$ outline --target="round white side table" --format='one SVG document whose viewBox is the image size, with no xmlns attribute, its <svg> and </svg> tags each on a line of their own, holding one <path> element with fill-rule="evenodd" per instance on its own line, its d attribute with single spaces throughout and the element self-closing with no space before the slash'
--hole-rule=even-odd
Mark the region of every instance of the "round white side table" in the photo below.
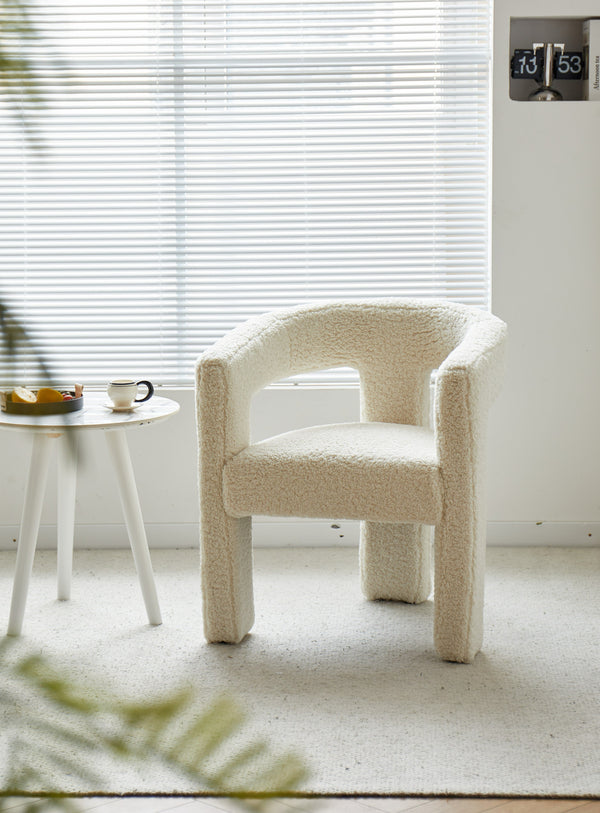
<svg viewBox="0 0 600 813">
<path fill-rule="evenodd" d="M 76 454 L 78 437 L 81 431 L 104 430 L 110 457 L 115 473 L 128 534 L 149 623 L 158 626 L 162 621 L 141 510 L 125 433 L 128 428 L 145 425 L 166 419 L 179 411 L 179 404 L 171 399 L 155 396 L 128 412 L 118 412 L 110 410 L 108 395 L 103 392 L 85 392 L 83 410 L 62 415 L 34 417 L 0 412 L 0 429 L 18 430 L 33 433 L 33 445 L 21 521 L 7 635 L 21 635 L 27 595 L 37 541 L 52 440 L 58 440 L 57 521 L 57 556 L 58 600 L 70 599 L 73 549 L 76 479 Z"/>
</svg>

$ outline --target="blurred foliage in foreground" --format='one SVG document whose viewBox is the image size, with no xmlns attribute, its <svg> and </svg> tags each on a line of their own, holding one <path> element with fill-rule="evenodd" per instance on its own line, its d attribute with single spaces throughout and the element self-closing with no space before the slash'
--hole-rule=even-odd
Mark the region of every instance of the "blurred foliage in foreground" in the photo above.
<svg viewBox="0 0 600 813">
<path fill-rule="evenodd" d="M 187 686 L 155 701 L 134 703 L 121 700 L 95 687 L 77 685 L 38 654 L 14 654 L 19 646 L 6 639 L 0 643 L 0 715 L 3 719 L 0 761 L 5 768 L 4 786 L 0 790 L 0 811 L 9 810 L 14 797 L 22 794 L 47 797 L 43 808 L 38 801 L 34 809 L 75 810 L 73 800 L 61 795 L 68 788 L 80 793 L 104 793 L 109 792 L 111 764 L 142 778 L 146 786 L 152 786 L 152 776 L 168 776 L 179 792 L 231 796 L 243 807 L 264 811 L 270 798 L 293 792 L 308 774 L 304 761 L 292 753 L 274 754 L 264 740 L 248 741 L 244 733 L 245 715 L 234 700 L 224 695 L 218 696 L 207 705 L 200 704 L 193 689 Z M 169 792 L 169 788 L 158 787 L 153 790 Z"/>
<path fill-rule="evenodd" d="M 11 113 L 17 120 L 28 141 L 30 147 L 37 148 L 41 146 L 35 123 L 34 113 L 44 106 L 44 98 L 30 53 L 32 44 L 40 38 L 28 11 L 27 3 L 22 0 L 0 0 L 0 91 Z"/>
<path fill-rule="evenodd" d="M 13 371 L 17 369 L 20 356 L 25 356 L 30 365 L 33 360 L 39 370 L 39 376 L 43 382 L 51 382 L 53 378 L 47 361 L 42 353 L 28 334 L 23 324 L 0 299 L 0 357 L 7 360 Z"/>
</svg>

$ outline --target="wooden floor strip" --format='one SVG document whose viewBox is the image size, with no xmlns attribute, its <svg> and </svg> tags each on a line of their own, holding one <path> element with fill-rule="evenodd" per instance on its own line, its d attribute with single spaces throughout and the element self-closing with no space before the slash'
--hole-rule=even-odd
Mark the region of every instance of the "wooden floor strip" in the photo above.
<svg viewBox="0 0 600 813">
<path fill-rule="evenodd" d="M 577 808 L 577 813 L 600 813 L 600 801 L 591 801 Z"/>
<path fill-rule="evenodd" d="M 435 799 L 427 801 L 413 810 L 417 810 L 421 813 L 454 813 L 459 810 L 463 813 L 485 813 L 494 809 L 498 808 L 506 803 L 506 799 L 482 798 L 466 798 L 464 799 Z"/>
<path fill-rule="evenodd" d="M 567 813 L 572 810 L 576 810 L 586 804 L 585 800 L 572 800 L 567 799 L 563 800 L 553 799 L 519 799 L 515 800 L 505 800 L 504 804 L 495 808 L 496 813 Z M 457 807 L 453 808 L 446 808 L 448 811 L 453 810 L 458 811 L 462 808 Z M 457 799 L 457 803 L 461 801 Z"/>
</svg>

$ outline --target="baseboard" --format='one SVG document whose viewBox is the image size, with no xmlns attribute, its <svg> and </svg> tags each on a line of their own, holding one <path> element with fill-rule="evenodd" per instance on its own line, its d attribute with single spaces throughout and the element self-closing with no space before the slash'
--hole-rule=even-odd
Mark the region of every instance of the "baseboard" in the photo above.
<svg viewBox="0 0 600 813">
<path fill-rule="evenodd" d="M 129 547 L 127 532 L 124 524 L 75 524 L 75 549 L 117 549 Z M 168 524 L 149 523 L 145 525 L 149 548 L 192 548 L 197 546 L 199 533 L 197 524 L 191 523 Z M 0 550 L 17 549 L 18 526 L 0 525 Z M 37 549 L 56 549 L 56 525 L 40 525 Z"/>
<path fill-rule="evenodd" d="M 304 519 L 282 519 L 265 517 L 255 519 L 253 525 L 253 539 L 255 547 L 312 547 L 357 546 L 359 537 L 359 522 L 351 522 Z M 75 524 L 75 549 L 116 549 L 129 547 L 127 532 L 124 524 Z M 159 549 L 192 548 L 197 546 L 199 541 L 199 526 L 194 523 L 145 523 L 149 547 Z M 17 550 L 18 526 L 0 525 L 0 550 Z M 37 548 L 42 549 L 56 549 L 56 527 L 52 525 L 40 525 Z"/>
<path fill-rule="evenodd" d="M 487 524 L 487 546 L 507 547 L 512 546 L 589 547 L 595 547 L 600 545 L 600 522 L 492 522 Z"/>
<path fill-rule="evenodd" d="M 266 547 L 275 547 L 290 546 L 296 547 L 345 546 L 358 546 L 360 522 L 354 521 L 333 521 L 292 519 L 288 520 L 265 517 L 256 519 L 254 523 L 254 541 L 257 546 Z M 490 521 L 487 525 L 487 546 L 527 546 L 592 547 L 600 545 L 600 522 L 512 522 Z"/>
<path fill-rule="evenodd" d="M 254 542 L 256 547 L 316 547 L 357 546 L 359 538 L 359 522 L 338 520 L 286 519 L 261 517 L 254 520 Z M 594 547 L 600 545 L 600 522 L 492 522 L 487 525 L 487 542 L 489 546 L 533 546 Z M 125 526 L 121 524 L 78 524 L 75 529 L 75 548 L 109 549 L 129 547 Z M 165 524 L 148 522 L 146 530 L 150 548 L 192 548 L 198 546 L 199 530 L 195 523 Z M 0 550 L 16 550 L 18 531 L 17 526 L 0 525 Z M 41 525 L 39 534 L 38 549 L 52 549 L 56 547 L 56 530 L 54 525 Z"/>
</svg>

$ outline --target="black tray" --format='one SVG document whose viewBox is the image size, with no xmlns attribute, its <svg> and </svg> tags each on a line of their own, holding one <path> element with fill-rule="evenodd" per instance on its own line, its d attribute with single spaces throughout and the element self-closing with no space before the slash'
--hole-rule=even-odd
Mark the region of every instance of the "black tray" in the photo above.
<svg viewBox="0 0 600 813">
<path fill-rule="evenodd" d="M 1 411 L 12 414 L 16 414 L 32 416 L 56 415 L 71 413 L 83 409 L 83 396 L 75 397 L 68 401 L 50 403 L 32 404 L 27 403 L 13 402 L 11 398 L 11 393 L 3 393 L 0 393 L 0 407 Z"/>
</svg>

